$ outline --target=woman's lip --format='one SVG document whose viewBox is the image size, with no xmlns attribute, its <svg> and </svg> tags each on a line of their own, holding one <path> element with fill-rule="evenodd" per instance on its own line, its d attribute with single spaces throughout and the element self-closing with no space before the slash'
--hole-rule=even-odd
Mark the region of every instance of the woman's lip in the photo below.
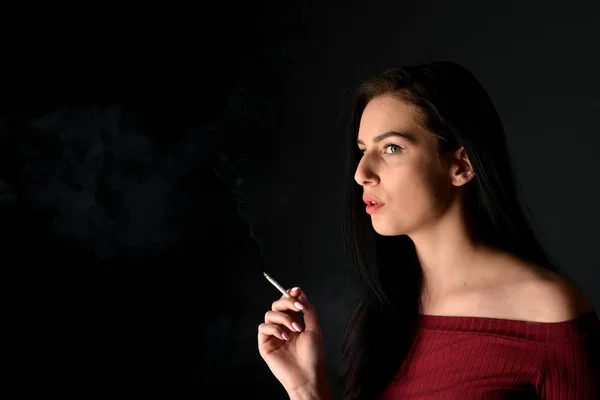
<svg viewBox="0 0 600 400">
<path fill-rule="evenodd" d="M 371 202 L 384 205 L 382 204 L 385 204 L 379 200 L 378 199 L 366 194 L 362 196 L 363 201 L 367 204 L 370 204 Z"/>
<path fill-rule="evenodd" d="M 369 214 L 373 214 L 383 207 L 384 205 L 385 204 L 381 204 L 371 205 L 370 204 L 366 206 L 366 212 Z"/>
</svg>

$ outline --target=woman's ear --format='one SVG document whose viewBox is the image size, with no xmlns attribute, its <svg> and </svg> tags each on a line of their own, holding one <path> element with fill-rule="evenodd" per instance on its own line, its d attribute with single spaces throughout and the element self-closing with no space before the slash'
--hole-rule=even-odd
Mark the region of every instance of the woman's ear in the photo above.
<svg viewBox="0 0 600 400">
<path fill-rule="evenodd" d="M 453 152 L 450 162 L 450 166 L 451 180 L 452 184 L 456 186 L 460 186 L 464 185 L 473 179 L 475 174 L 467 154 L 462 145 L 459 149 Z"/>
</svg>

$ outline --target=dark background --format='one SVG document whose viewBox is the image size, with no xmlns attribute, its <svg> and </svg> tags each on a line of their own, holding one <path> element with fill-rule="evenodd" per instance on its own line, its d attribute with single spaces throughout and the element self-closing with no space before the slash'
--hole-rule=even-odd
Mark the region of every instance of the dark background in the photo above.
<svg viewBox="0 0 600 400">
<path fill-rule="evenodd" d="M 70 397 L 160 394 L 169 398 L 287 398 L 285 393 L 257 353 L 256 330 L 279 293 L 261 275 L 266 270 L 285 287 L 301 286 L 318 309 L 324 326 L 328 376 L 332 383 L 340 351 L 341 330 L 357 289 L 345 271 L 341 238 L 343 143 L 352 89 L 360 80 L 385 68 L 423 61 L 454 60 L 471 69 L 490 93 L 504 122 L 523 198 L 537 220 L 535 228 L 551 254 L 598 307 L 599 257 L 595 248 L 598 237 L 598 133 L 600 62 L 597 50 L 599 2 L 450 2 L 280 2 L 268 1 L 261 4 L 213 4 L 177 10 L 37 9 L 35 15 L 8 12 L 2 39 L 2 112 L 0 120 L 0 226 L 8 334 L 7 349 L 16 356 L 9 364 L 8 379 L 18 383 L 21 394 L 33 391 Z"/>
</svg>

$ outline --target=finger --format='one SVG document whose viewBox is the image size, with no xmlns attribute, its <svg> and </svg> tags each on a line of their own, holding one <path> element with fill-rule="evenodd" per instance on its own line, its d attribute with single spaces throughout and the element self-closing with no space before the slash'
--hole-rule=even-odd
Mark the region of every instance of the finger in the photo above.
<svg viewBox="0 0 600 400">
<path fill-rule="evenodd" d="M 306 300 L 306 296 L 305 294 L 300 287 L 295 287 L 293 288 L 287 290 L 287 291 L 291 296 L 295 298 L 299 298 L 303 300 Z M 288 296 L 284 296 L 282 297 L 286 297 Z"/>
<path fill-rule="evenodd" d="M 287 298 L 285 297 L 272 303 L 272 311 L 288 312 L 291 311 L 302 312 L 304 323 L 304 330 L 321 331 L 321 328 L 318 319 L 318 315 L 316 310 L 312 303 L 307 300 L 306 297 L 303 299 L 298 299 L 293 297 Z"/>
<path fill-rule="evenodd" d="M 306 295 L 301 289 L 300 287 L 294 287 L 285 291 L 290 294 L 290 298 L 284 295 L 277 301 L 272 304 L 272 310 L 276 311 L 279 310 L 289 310 L 285 308 L 286 307 L 281 308 L 281 306 L 274 305 L 283 299 L 285 305 L 285 302 L 291 302 L 292 306 L 296 301 L 303 302 L 308 302 Z M 301 308 L 297 307 L 293 307 L 288 309 L 297 312 L 301 311 Z"/>
<path fill-rule="evenodd" d="M 285 314 L 289 316 L 293 322 L 296 322 L 297 326 L 300 330 L 296 329 L 291 329 L 291 332 L 299 332 L 303 330 L 303 323 L 298 319 L 297 314 L 301 309 L 295 307 L 287 308 L 281 305 L 277 306 L 275 301 L 272 306 L 272 310 L 280 312 Z M 279 300 L 285 300 L 289 301 L 291 299 L 305 298 L 300 287 L 294 287 L 285 291 L 289 296 L 282 295 Z"/>
<path fill-rule="evenodd" d="M 287 295 L 281 294 L 283 295 L 279 298 L 281 299 L 293 297 L 297 297 L 302 294 L 301 288 L 299 287 L 294 287 L 286 290 Z"/>
<path fill-rule="evenodd" d="M 301 312 L 304 306 L 300 300 L 296 298 L 292 297 L 287 298 L 285 297 L 272 303 L 271 311 L 290 312 Z M 292 315 L 294 314 L 289 314 Z"/>
<path fill-rule="evenodd" d="M 289 340 L 289 335 L 278 325 L 266 323 L 261 323 L 258 328 L 258 336 L 259 344 L 263 344 L 273 336 L 279 339 L 287 341 Z"/>
<path fill-rule="evenodd" d="M 266 312 L 265 317 L 265 323 L 284 325 L 293 332 L 302 332 L 302 327 L 300 323 L 290 315 L 283 312 L 279 312 L 270 310 Z"/>
</svg>

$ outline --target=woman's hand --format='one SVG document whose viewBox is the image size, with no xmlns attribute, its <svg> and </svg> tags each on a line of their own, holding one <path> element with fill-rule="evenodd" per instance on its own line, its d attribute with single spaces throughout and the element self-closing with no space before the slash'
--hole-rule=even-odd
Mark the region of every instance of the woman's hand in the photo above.
<svg viewBox="0 0 600 400">
<path fill-rule="evenodd" d="M 313 388 L 323 384 L 325 373 L 324 368 L 325 362 L 322 332 L 319 324 L 316 310 L 299 288 L 295 288 L 287 291 L 291 297 L 283 296 L 272 304 L 271 310 L 265 314 L 265 322 L 260 324 L 258 330 L 258 344 L 260 354 L 272 372 L 288 393 L 298 392 L 306 388 Z M 302 312 L 306 326 L 302 327 L 297 317 L 297 312 Z"/>
</svg>

